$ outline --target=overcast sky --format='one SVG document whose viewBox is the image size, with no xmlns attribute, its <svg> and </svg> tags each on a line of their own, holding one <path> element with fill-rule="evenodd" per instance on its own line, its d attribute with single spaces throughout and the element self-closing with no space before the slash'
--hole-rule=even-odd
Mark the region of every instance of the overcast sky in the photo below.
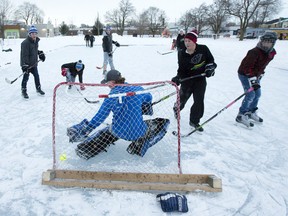
<svg viewBox="0 0 288 216">
<path fill-rule="evenodd" d="M 45 13 L 44 22 L 46 23 L 49 18 L 53 25 L 58 25 L 64 21 L 67 24 L 73 24 L 77 26 L 81 24 L 93 25 L 97 17 L 98 12 L 99 16 L 101 22 L 105 24 L 104 14 L 108 11 L 119 8 L 118 7 L 120 0 L 85 0 L 81 1 L 75 0 L 49 0 L 51 1 L 43 0 L 11 0 L 14 6 L 18 6 L 26 1 L 36 4 Z M 160 9 L 165 11 L 168 18 L 169 18 L 169 22 L 174 22 L 180 18 L 186 11 L 193 8 L 198 7 L 204 2 L 209 5 L 212 4 L 213 0 L 180 0 L 176 1 L 162 0 L 131 0 L 131 2 L 136 9 L 137 14 L 141 13 L 143 10 L 147 9 L 151 6 L 157 7 Z M 278 15 L 280 17 L 288 17 L 288 4 L 285 0 L 283 9 Z"/>
</svg>

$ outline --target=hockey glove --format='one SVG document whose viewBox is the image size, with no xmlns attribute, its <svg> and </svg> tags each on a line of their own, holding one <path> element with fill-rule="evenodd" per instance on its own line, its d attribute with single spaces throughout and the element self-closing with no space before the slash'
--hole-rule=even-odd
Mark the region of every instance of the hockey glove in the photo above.
<svg viewBox="0 0 288 216">
<path fill-rule="evenodd" d="M 116 47 L 120 47 L 120 44 L 116 41 L 115 43 Z"/>
<path fill-rule="evenodd" d="M 38 53 L 39 58 L 43 63 L 45 61 L 46 57 L 44 53 L 44 52 L 39 50 Z"/>
<path fill-rule="evenodd" d="M 178 75 L 174 77 L 170 80 L 173 82 L 178 86 L 180 85 L 180 79 Z"/>
<path fill-rule="evenodd" d="M 175 193 L 168 192 L 163 194 L 158 194 L 156 197 L 157 200 L 160 201 L 161 207 L 163 211 L 164 212 L 171 212 L 175 211 L 184 212 L 188 212 L 188 210 L 187 199 L 185 195 L 182 195 Z"/>
<path fill-rule="evenodd" d="M 111 51 L 109 54 L 108 52 L 108 56 L 112 58 L 113 55 Z"/>
<path fill-rule="evenodd" d="M 261 86 L 260 87 L 259 81 L 258 81 L 256 76 L 255 76 L 253 77 L 252 77 L 248 79 L 250 83 L 250 86 L 253 87 L 254 91 L 258 90 Z"/>
<path fill-rule="evenodd" d="M 28 74 L 29 73 L 33 70 L 32 69 L 29 65 L 25 64 L 22 66 L 22 70 L 23 72 Z"/>
<path fill-rule="evenodd" d="M 215 72 L 215 70 L 217 66 L 215 63 L 210 63 L 206 65 L 205 68 L 206 77 L 209 77 L 214 76 Z"/>
<path fill-rule="evenodd" d="M 65 77 L 67 74 L 67 68 L 62 68 L 61 71 L 61 75 Z"/>
</svg>

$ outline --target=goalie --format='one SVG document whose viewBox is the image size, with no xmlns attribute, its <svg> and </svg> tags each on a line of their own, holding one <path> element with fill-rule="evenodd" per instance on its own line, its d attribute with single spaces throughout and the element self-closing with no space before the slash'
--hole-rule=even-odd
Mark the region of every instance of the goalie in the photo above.
<svg viewBox="0 0 288 216">
<path fill-rule="evenodd" d="M 169 119 L 159 118 L 144 120 L 142 115 L 153 115 L 152 103 L 152 95 L 149 93 L 144 93 L 131 96 L 125 96 L 120 99 L 119 97 L 111 97 L 105 98 L 103 103 L 98 111 L 93 118 L 89 121 L 85 119 L 79 123 L 67 129 L 67 133 L 70 142 L 80 142 L 75 150 L 79 157 L 87 160 L 106 150 L 109 146 L 119 139 L 123 139 L 131 142 L 127 149 L 128 153 L 137 155 L 143 157 L 148 149 L 162 139 L 166 133 L 170 123 Z M 110 70 L 102 82 L 107 83 L 111 89 L 109 95 L 139 91 L 145 90 L 140 86 L 116 85 L 119 84 L 124 84 L 125 78 L 121 76 L 120 72 L 116 70 Z M 88 136 L 94 129 L 104 122 L 112 110 L 113 115 L 112 124 L 102 129 L 95 132 Z"/>
</svg>

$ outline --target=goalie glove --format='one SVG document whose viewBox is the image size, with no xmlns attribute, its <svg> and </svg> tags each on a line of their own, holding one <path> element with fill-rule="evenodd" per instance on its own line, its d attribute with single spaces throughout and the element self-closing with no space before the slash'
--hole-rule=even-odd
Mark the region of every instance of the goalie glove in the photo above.
<svg viewBox="0 0 288 216">
<path fill-rule="evenodd" d="M 169 192 L 162 194 L 158 194 L 156 197 L 159 202 L 160 200 L 161 207 L 164 213 L 165 212 L 171 212 L 175 211 L 184 212 L 188 212 L 187 199 L 185 195 L 181 195 L 177 193 L 174 193 Z"/>
</svg>

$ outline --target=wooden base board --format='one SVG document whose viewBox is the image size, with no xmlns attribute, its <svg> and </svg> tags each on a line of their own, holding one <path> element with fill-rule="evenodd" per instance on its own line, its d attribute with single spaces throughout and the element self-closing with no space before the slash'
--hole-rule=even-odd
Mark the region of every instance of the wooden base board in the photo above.
<svg viewBox="0 0 288 216">
<path fill-rule="evenodd" d="M 200 190 L 210 192 L 222 192 L 222 180 L 214 175 L 198 174 L 177 174 L 143 173 L 128 173 L 106 172 L 77 171 L 73 170 L 48 170 L 42 174 L 42 184 L 47 185 L 63 187 L 81 187 L 88 188 L 109 189 L 124 190 L 147 191 L 185 191 L 187 192 Z"/>
</svg>

